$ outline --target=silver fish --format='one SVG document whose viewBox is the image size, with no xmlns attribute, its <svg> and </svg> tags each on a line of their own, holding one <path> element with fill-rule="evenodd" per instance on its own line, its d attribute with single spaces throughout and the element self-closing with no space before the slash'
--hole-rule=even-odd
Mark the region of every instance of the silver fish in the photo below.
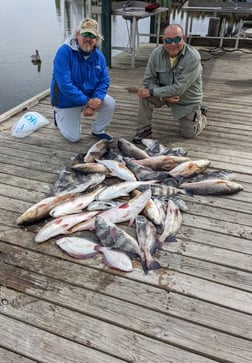
<svg viewBox="0 0 252 363">
<path fill-rule="evenodd" d="M 183 183 L 179 186 L 182 188 L 186 190 L 188 194 L 209 195 L 216 195 L 233 194 L 243 190 L 244 189 L 242 185 L 233 181 L 220 179 L 205 179 L 207 180 L 202 180 L 197 182 Z"/>
<path fill-rule="evenodd" d="M 56 219 L 51 220 L 44 225 L 35 236 L 35 242 L 40 243 L 45 241 L 53 237 L 57 236 L 61 234 L 67 234 L 68 229 L 79 223 L 87 220 L 93 217 L 99 213 L 98 211 L 95 211 L 91 212 L 85 212 L 77 214 L 71 214 L 56 218 Z"/>
<path fill-rule="evenodd" d="M 139 196 L 135 197 L 124 203 L 122 203 L 118 206 L 105 211 L 99 214 L 106 218 L 113 223 L 120 223 L 124 222 L 129 221 L 129 225 L 132 225 L 136 217 L 143 209 L 151 197 L 151 190 L 149 189 L 139 195 Z M 95 231 L 95 222 L 96 216 L 90 220 L 86 222 L 81 223 L 71 228 L 68 232 L 73 233 L 79 231 L 86 230 Z"/>
<path fill-rule="evenodd" d="M 188 153 L 188 151 L 181 147 L 175 147 L 173 148 L 165 148 L 167 149 L 163 150 L 162 155 L 172 155 L 177 156 L 186 157 Z"/>
<path fill-rule="evenodd" d="M 162 220 L 162 215 L 161 217 L 160 211 L 158 206 L 152 198 L 147 202 L 147 203 L 141 213 L 156 225 L 158 225 L 160 224 Z M 134 190 L 132 194 L 135 196 L 139 195 L 141 192 L 137 190 Z"/>
<path fill-rule="evenodd" d="M 140 181 L 127 181 L 114 184 L 105 188 L 97 195 L 96 199 L 99 200 L 109 200 L 118 198 L 124 196 L 128 196 L 129 193 L 141 185 L 153 183 L 155 183 L 155 179 L 151 181 L 144 182 Z"/>
<path fill-rule="evenodd" d="M 113 160 L 101 160 L 97 159 L 96 161 L 104 165 L 110 170 L 111 174 L 112 175 L 117 177 L 120 179 L 127 181 L 136 181 L 136 178 L 134 174 L 128 169 L 126 165 L 120 162 Z"/>
<path fill-rule="evenodd" d="M 163 228 L 164 226 L 166 216 L 167 208 L 167 203 L 163 198 L 157 197 L 159 198 L 155 197 L 154 196 L 153 200 L 156 205 L 158 209 L 160 218 L 160 222 L 158 226 L 158 227 Z"/>
<path fill-rule="evenodd" d="M 112 201 L 107 200 L 103 201 L 98 200 L 94 200 L 87 206 L 87 210 L 90 211 L 101 210 L 105 210 L 118 206 L 122 204 L 122 202 L 116 201 L 110 200 Z"/>
<path fill-rule="evenodd" d="M 107 159 L 114 160 L 121 162 L 124 162 L 124 159 L 122 155 L 114 148 L 110 146 L 110 147 L 107 152 L 103 155 L 103 159 Z"/>
<path fill-rule="evenodd" d="M 84 176 L 83 181 L 80 183 L 75 184 L 71 184 L 67 189 L 62 191 L 63 192 L 58 193 L 58 195 L 66 194 L 73 193 L 71 194 L 76 194 L 81 193 L 85 191 L 89 188 L 92 187 L 92 188 L 101 183 L 105 180 L 106 176 L 106 175 L 99 173 L 96 173 L 92 174 Z"/>
<path fill-rule="evenodd" d="M 187 157 L 176 156 L 170 155 L 160 155 L 158 156 L 154 156 L 146 158 L 148 159 L 134 160 L 133 162 L 139 165 L 140 165 L 151 168 L 153 170 L 163 170 L 167 171 L 182 163 L 183 162 L 188 161 L 191 159 Z"/>
<path fill-rule="evenodd" d="M 160 144 L 158 140 L 148 139 L 143 139 L 142 142 L 146 147 L 145 151 L 146 151 L 149 156 L 158 155 L 166 155 L 183 156 L 187 156 L 188 151 L 181 147 L 177 147 L 171 148 L 165 147 L 164 145 Z"/>
<path fill-rule="evenodd" d="M 104 260 L 105 264 L 111 268 L 117 269 L 125 272 L 129 272 L 133 271 L 133 267 L 132 262 L 128 255 L 123 252 L 114 250 L 107 247 L 101 246 L 99 245 L 95 247 L 96 251 L 103 253 L 104 257 Z"/>
<path fill-rule="evenodd" d="M 90 162 L 92 163 L 79 163 L 72 166 L 72 170 L 73 169 L 78 172 L 84 174 L 98 173 L 102 173 L 107 176 L 108 175 L 110 175 L 110 170 L 105 166 L 101 164 L 94 162 Z"/>
<path fill-rule="evenodd" d="M 136 218 L 136 232 L 139 245 L 142 250 L 144 254 L 144 256 L 143 267 L 145 272 L 148 270 L 154 270 L 160 268 L 160 264 L 156 261 L 154 260 L 152 256 L 158 246 L 157 247 L 156 238 L 156 230 L 155 226 L 142 215 L 138 215 Z"/>
<path fill-rule="evenodd" d="M 138 243 L 135 238 L 134 238 L 118 226 L 102 216 L 103 215 L 98 215 L 95 220 L 96 230 L 96 234 L 100 241 L 102 245 L 123 251 L 129 253 L 133 256 L 136 255 L 142 258 L 142 254 Z"/>
<path fill-rule="evenodd" d="M 16 223 L 19 224 L 28 224 L 33 223 L 44 218 L 48 217 L 50 210 L 54 208 L 57 205 L 68 199 L 70 199 L 73 195 L 74 197 L 74 192 L 61 192 L 63 193 L 50 197 L 46 198 L 28 208 L 22 215 L 17 218 Z"/>
<path fill-rule="evenodd" d="M 158 239 L 159 243 L 162 247 L 165 242 L 174 240 L 175 235 L 179 229 L 181 225 L 182 221 L 182 216 L 180 211 L 176 204 L 170 199 L 168 202 L 167 211 L 162 233 L 159 235 Z"/>
<path fill-rule="evenodd" d="M 86 177 L 77 173 L 70 167 L 64 167 L 60 172 L 55 183 L 53 187 L 52 192 L 56 194 L 61 192 L 67 190 L 73 189 L 76 185 L 80 184 L 86 181 Z"/>
<path fill-rule="evenodd" d="M 110 147 L 110 143 L 105 140 L 100 140 L 94 144 L 88 149 L 87 153 L 84 158 L 84 162 L 87 163 L 94 162 L 96 158 L 97 159 L 101 158 L 109 148 Z"/>
<path fill-rule="evenodd" d="M 78 195 L 75 195 L 68 200 L 62 203 L 61 203 L 52 209 L 49 213 L 52 217 L 56 217 L 63 216 L 68 214 L 79 213 L 83 211 L 83 209 L 85 209 L 105 187 L 99 186 L 96 189 L 91 192 L 87 193 L 83 193 Z"/>
<path fill-rule="evenodd" d="M 70 237 L 66 236 L 68 237 L 63 237 L 57 240 L 56 243 L 58 247 L 59 247 L 69 255 L 72 257 L 79 259 L 84 259 L 89 258 L 95 256 L 98 252 L 95 248 L 98 244 L 95 242 L 91 240 L 86 238 L 74 237 L 75 236 Z"/>
<path fill-rule="evenodd" d="M 162 155 L 162 153 L 165 149 L 165 148 L 162 144 L 161 145 L 157 139 L 153 139 L 145 138 L 141 140 L 143 141 L 142 142 L 146 147 L 145 151 L 149 156 L 158 155 Z"/>
<path fill-rule="evenodd" d="M 155 179 L 158 180 L 164 180 L 171 176 L 170 175 L 169 172 L 163 171 L 155 171 L 152 169 L 148 167 L 140 165 L 136 163 L 132 160 L 128 158 L 125 158 L 126 164 L 128 168 L 132 171 L 138 180 L 147 181 Z"/>
<path fill-rule="evenodd" d="M 188 207 L 185 201 L 181 199 L 174 197 L 171 198 L 173 201 L 177 206 L 180 210 L 181 211 L 186 212 L 188 211 Z"/>
<path fill-rule="evenodd" d="M 163 200 L 162 201 L 167 203 L 169 200 L 170 199 L 174 202 L 181 211 L 186 212 L 188 211 L 188 207 L 185 201 L 176 197 L 176 196 L 172 197 L 159 197 L 159 200 Z M 189 195 L 191 194 L 189 193 L 188 193 Z"/>
<path fill-rule="evenodd" d="M 234 172 L 225 170 L 216 170 L 218 171 L 208 172 L 210 173 L 205 172 L 204 174 L 198 175 L 187 180 L 187 182 L 195 182 L 202 181 L 208 179 L 216 179 L 229 180 L 233 180 L 236 178 L 236 174 Z"/>
<path fill-rule="evenodd" d="M 168 197 L 170 197 L 179 194 L 187 194 L 187 192 L 185 190 L 168 185 L 164 184 L 151 184 L 149 185 L 142 185 L 138 187 L 138 190 L 142 191 L 147 189 L 150 188 L 152 193 L 152 196 L 159 197 L 163 196 Z"/>
<path fill-rule="evenodd" d="M 147 153 L 143 150 L 138 147 L 132 143 L 123 138 L 120 138 L 118 141 L 118 146 L 120 150 L 124 155 L 128 157 L 132 157 L 135 159 L 140 159 L 147 158 L 149 157 Z"/>
<path fill-rule="evenodd" d="M 91 174 L 87 179 L 87 181 L 74 187 L 74 188 L 69 191 L 64 191 L 54 196 L 46 198 L 35 204 L 26 210 L 21 216 L 17 218 L 16 223 L 19 224 L 29 224 L 34 222 L 45 218 L 49 216 L 49 213 L 53 208 L 67 200 L 73 197 L 78 193 L 85 191 L 88 187 L 96 185 L 100 183 L 105 179 L 105 175 L 99 174 Z"/>
<path fill-rule="evenodd" d="M 210 161 L 206 159 L 200 159 L 202 160 L 197 160 L 193 161 L 193 160 L 183 162 L 168 172 L 173 177 L 186 177 L 186 178 L 196 174 L 203 173 L 210 164 Z"/>
</svg>

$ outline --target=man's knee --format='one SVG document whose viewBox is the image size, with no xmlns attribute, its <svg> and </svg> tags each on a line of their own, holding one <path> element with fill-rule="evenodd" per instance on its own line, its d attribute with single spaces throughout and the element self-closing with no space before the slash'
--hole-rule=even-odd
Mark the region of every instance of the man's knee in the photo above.
<svg viewBox="0 0 252 363">
<path fill-rule="evenodd" d="M 192 130 L 188 128 L 181 128 L 180 126 L 180 133 L 184 138 L 191 139 L 195 137 L 196 135 L 194 131 L 195 130 Z"/>
<path fill-rule="evenodd" d="M 103 102 L 104 108 L 106 108 L 112 112 L 114 111 L 116 103 L 114 98 L 109 95 L 106 95 Z"/>
<path fill-rule="evenodd" d="M 179 119 L 180 133 L 183 137 L 190 139 L 194 138 L 196 134 L 195 133 L 195 123 L 194 119 L 195 117 L 195 113 L 193 112 L 181 119 Z"/>
<path fill-rule="evenodd" d="M 64 130 L 60 129 L 60 131 L 64 138 L 68 141 L 72 143 L 75 143 L 79 141 L 80 139 L 80 135 L 75 135 L 72 133 L 66 130 Z"/>
<path fill-rule="evenodd" d="M 207 121 L 206 116 L 202 114 L 200 109 L 192 112 L 190 114 L 179 120 L 180 128 L 180 132 L 182 136 L 186 138 L 191 139 L 200 134 L 206 126 L 207 125 Z"/>
</svg>

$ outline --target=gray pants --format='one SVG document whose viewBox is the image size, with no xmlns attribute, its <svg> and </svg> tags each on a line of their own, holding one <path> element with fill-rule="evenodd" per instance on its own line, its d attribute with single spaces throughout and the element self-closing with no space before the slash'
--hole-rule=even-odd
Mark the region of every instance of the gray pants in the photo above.
<svg viewBox="0 0 252 363">
<path fill-rule="evenodd" d="M 180 119 L 178 119 L 180 131 L 181 135 L 186 138 L 193 138 L 201 133 L 205 127 L 207 123 L 206 116 L 201 113 L 200 109 L 200 105 L 195 107 L 191 113 Z M 169 107 L 169 104 L 160 100 L 159 98 L 155 97 L 149 97 L 147 98 L 139 99 L 138 121 L 137 128 L 137 133 L 140 133 L 147 129 L 151 128 L 152 116 L 154 108 L 160 108 L 165 105 Z"/>
<path fill-rule="evenodd" d="M 81 126 L 80 122 L 81 118 L 81 113 L 84 107 L 60 108 L 54 107 L 55 115 L 55 120 L 59 129 L 64 137 L 71 142 L 76 142 L 80 140 L 81 130 Z M 98 134 L 105 132 L 105 127 L 108 126 L 112 118 L 115 106 L 115 101 L 110 95 L 106 95 L 103 101 L 102 107 L 97 111 L 96 118 L 92 126 L 92 132 Z"/>
</svg>

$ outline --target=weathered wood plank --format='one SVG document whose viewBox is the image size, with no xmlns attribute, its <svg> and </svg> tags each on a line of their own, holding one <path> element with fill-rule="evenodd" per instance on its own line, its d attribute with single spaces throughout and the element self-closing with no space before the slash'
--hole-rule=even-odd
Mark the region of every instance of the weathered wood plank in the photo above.
<svg viewBox="0 0 252 363">
<path fill-rule="evenodd" d="M 43 292 L 43 299 L 45 298 L 51 302 L 57 302 L 63 305 L 67 302 L 67 306 L 73 304 L 73 309 L 88 314 L 89 316 L 101 319 L 131 330 L 141 332 L 145 336 L 150 338 L 155 330 L 155 336 L 160 338 L 164 342 L 184 348 L 210 358 L 215 359 L 217 355 L 216 345 L 212 338 L 213 333 L 217 341 L 221 343 L 218 349 L 218 357 L 224 360 L 238 359 L 242 362 L 247 362 L 247 358 L 252 352 L 250 343 L 246 341 L 229 336 L 226 340 L 226 335 L 218 332 L 202 328 L 200 336 L 197 326 L 181 320 L 166 316 L 165 320 L 160 317 L 158 313 L 148 311 L 143 307 L 137 307 L 137 311 L 134 311 L 135 306 L 131 304 L 118 300 L 112 299 L 105 295 L 101 295 L 96 299 L 93 294 L 78 287 L 72 288 L 70 284 L 67 292 L 67 285 L 52 279 L 47 280 L 41 276 L 30 274 L 28 284 L 25 289 L 30 295 L 42 298 L 42 290 Z M 136 360 L 146 359 L 152 363 L 154 357 L 167 360 L 171 353 L 168 346 L 154 340 L 152 341 L 150 350 L 147 345 L 151 343 L 147 341 L 143 351 L 139 355 Z M 12 273 L 15 273 L 12 268 L 11 276 L 11 284 L 15 283 L 16 278 L 21 275 L 21 284 L 25 286 L 27 271 L 18 272 L 16 277 Z M 145 340 L 139 341 L 140 337 L 134 339 L 139 342 L 136 352 L 140 350 Z M 188 333 L 184 332 L 190 332 L 190 339 L 188 339 Z M 46 286 L 51 286 L 48 290 Z M 166 329 L 168 324 L 169 330 Z M 18 283 L 16 287 L 18 290 Z M 143 327 L 142 318 L 144 323 Z"/>
<path fill-rule="evenodd" d="M 217 283 L 217 278 L 215 274 L 212 278 L 208 275 L 208 279 L 203 280 L 204 274 L 198 277 L 188 273 L 187 264 L 183 268 L 185 256 L 178 261 L 177 268 L 172 266 L 173 256 L 171 255 L 166 258 L 166 264 L 163 268 L 148 274 L 148 276 L 145 276 L 139 263 L 134 263 L 134 269 L 128 277 L 138 281 L 150 284 L 157 285 L 159 288 L 183 294 L 214 303 L 218 303 L 222 306 L 247 313 L 251 313 L 251 302 L 252 296 L 249 292 L 231 287 Z M 36 266 L 32 267 L 33 271 L 37 271 L 38 265 L 40 266 L 40 271 L 47 269 L 52 273 L 55 278 L 60 278 L 61 274 L 67 264 L 57 260 L 53 257 L 46 256 L 40 257 L 34 252 L 27 253 L 13 246 L 7 246 L 1 243 L 2 248 L 7 252 L 9 250 L 16 251 L 13 257 L 13 252 L 4 254 L 3 258 L 5 262 L 14 264 L 14 260 L 18 267 L 30 266 L 29 260 L 36 262 Z M 95 258 L 76 262 L 88 266 L 95 268 L 102 269 L 104 265 L 99 255 Z M 60 276 L 56 275 L 56 265 L 62 265 L 60 271 Z M 42 250 L 49 247 L 44 244 L 39 246 L 39 249 Z M 45 268 L 41 263 L 42 260 L 47 260 Z M 55 250 L 55 246 L 52 246 L 54 250 L 52 253 L 57 254 L 60 252 Z M 69 260 L 68 256 L 63 255 L 63 259 Z M 47 263 L 51 258 L 53 262 Z M 216 274 L 219 272 L 216 267 Z M 92 281 L 95 276 L 91 276 Z M 223 277 L 219 280 L 223 282 Z M 240 272 L 243 276 L 245 273 Z M 50 266 L 54 267 L 50 270 Z M 74 260 L 70 259 L 71 263 Z M 22 234 L 24 238 L 25 233 Z M 225 270 L 222 266 L 223 272 Z M 106 271 L 110 269 L 105 268 Z M 165 268 L 169 266 L 169 269 Z"/>
<path fill-rule="evenodd" d="M 90 308 L 91 316 L 83 314 L 81 306 L 80 300 L 76 301 L 80 304 L 79 310 L 71 310 L 64 307 L 65 301 L 61 300 L 60 305 L 51 302 L 55 299 L 49 297 L 49 302 L 42 300 L 30 295 L 14 292 L 9 289 L 5 288 L 1 296 L 5 296 L 8 303 L 4 313 L 13 318 L 30 323 L 42 329 L 53 333 L 69 340 L 74 340 L 78 343 L 105 352 L 128 362 L 146 361 L 150 362 L 158 358 L 162 360 L 169 355 L 175 361 L 189 359 L 195 362 L 207 362 L 211 361 L 182 350 L 167 344 L 151 341 L 151 348 L 150 345 L 150 339 L 146 336 L 133 331 L 124 329 L 107 321 L 99 320 L 92 316 L 92 308 Z M 70 290 L 64 294 L 71 294 Z M 104 305 L 104 310 L 108 308 Z M 155 326 L 153 321 L 152 328 Z"/>
<path fill-rule="evenodd" d="M 41 330 L 37 328 L 14 319 L 4 316 L 0 314 L 0 322 L 1 326 L 0 335 L 1 343 L 4 348 L 11 350 L 15 347 L 15 350 L 18 354 L 26 356 L 37 361 L 46 363 L 48 362 L 57 363 L 63 359 L 64 362 L 81 362 L 85 356 L 89 362 L 99 363 L 102 362 L 115 363 L 123 362 L 123 360 L 115 358 L 83 345 L 77 344 L 71 341 Z"/>
<path fill-rule="evenodd" d="M 36 361 L 25 357 L 10 351 L 2 348 L 1 346 L 0 349 L 0 361 L 6 363 L 13 363 L 17 362 L 22 363 L 29 363 L 36 362 Z"/>
</svg>

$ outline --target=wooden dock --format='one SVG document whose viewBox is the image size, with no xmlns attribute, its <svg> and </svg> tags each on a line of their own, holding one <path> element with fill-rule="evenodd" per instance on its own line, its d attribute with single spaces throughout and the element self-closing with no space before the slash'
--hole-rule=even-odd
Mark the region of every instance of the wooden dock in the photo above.
<svg viewBox="0 0 252 363">
<path fill-rule="evenodd" d="M 167 244 L 155 256 L 163 268 L 144 274 L 139 262 L 134 262 L 134 272 L 124 273 L 105 267 L 101 255 L 85 260 L 74 260 L 56 246 L 55 239 L 39 244 L 34 243 L 35 234 L 44 222 L 21 228 L 15 224 L 16 219 L 29 207 L 45 197 L 46 193 L 50 192 L 60 170 L 71 163 L 71 158 L 81 152 L 85 152 L 95 141 L 90 135 L 90 118 L 83 123 L 82 139 L 79 143 L 71 144 L 64 140 L 53 124 L 53 111 L 47 94 L 29 103 L 30 110 L 39 112 L 50 120 L 50 125 L 42 128 L 24 139 L 14 139 L 10 133 L 11 126 L 26 110 L 17 111 L 0 124 L 0 263 L 0 362 L 86 363 L 143 362 L 203 363 L 218 362 L 250 363 L 252 359 L 252 139 L 252 80 L 251 53 L 246 50 L 213 53 L 201 50 L 204 69 L 204 102 L 209 108 L 208 125 L 206 130 L 194 140 L 186 140 L 179 136 L 177 124 L 166 107 L 154 112 L 153 136 L 165 145 L 184 147 L 192 159 L 208 158 L 211 162 L 210 171 L 219 169 L 232 170 L 237 174 L 236 180 L 244 186 L 244 191 L 230 196 L 205 196 L 185 197 L 189 212 L 184 212 L 182 228 L 177 235 L 177 242 Z M 136 95 L 128 92 L 127 88 L 141 85 L 144 68 L 150 47 L 144 46 L 136 61 L 136 68 L 131 69 L 130 58 L 125 52 L 112 61 L 110 94 L 115 97 L 117 103 L 113 121 L 108 131 L 115 137 L 114 144 L 121 137 L 131 140 L 135 131 L 138 100 Z"/>
</svg>

